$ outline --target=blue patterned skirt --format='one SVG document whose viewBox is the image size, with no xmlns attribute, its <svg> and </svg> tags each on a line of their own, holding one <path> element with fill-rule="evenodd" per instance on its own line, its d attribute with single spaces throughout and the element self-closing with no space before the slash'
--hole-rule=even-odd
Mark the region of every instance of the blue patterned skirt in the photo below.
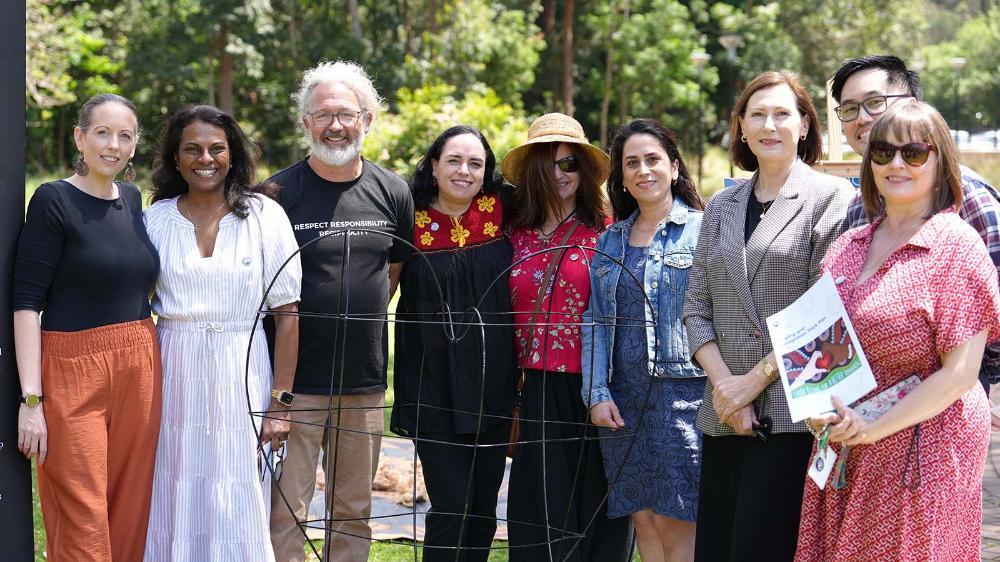
<svg viewBox="0 0 1000 562">
<path fill-rule="evenodd" d="M 605 471 L 609 484 L 608 517 L 622 517 L 646 509 L 673 519 L 695 522 L 697 513 L 697 498 L 700 472 L 701 434 L 694 424 L 702 400 L 706 379 L 652 378 L 646 369 L 647 355 L 644 323 L 645 296 L 635 280 L 623 272 L 615 292 L 617 316 L 613 351 L 614 373 L 609 384 L 609 390 L 625 422 L 625 427 L 617 432 L 601 428 L 601 444 Z M 647 249 L 629 246 L 623 261 L 637 279 L 643 279 Z"/>
</svg>

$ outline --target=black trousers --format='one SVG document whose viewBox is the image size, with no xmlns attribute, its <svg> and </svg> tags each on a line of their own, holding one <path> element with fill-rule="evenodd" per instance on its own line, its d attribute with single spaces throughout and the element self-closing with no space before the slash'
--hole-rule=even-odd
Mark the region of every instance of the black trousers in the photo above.
<svg viewBox="0 0 1000 562">
<path fill-rule="evenodd" d="M 479 433 L 479 444 L 501 444 L 493 447 L 474 447 L 476 434 L 432 433 L 421 433 L 414 445 L 421 462 L 431 507 L 426 517 L 426 527 L 422 559 L 426 561 L 473 562 L 484 562 L 488 559 L 496 527 L 496 511 L 499 489 L 502 483 L 506 462 L 505 451 L 511 425 L 506 420 Z"/>
<path fill-rule="evenodd" d="M 582 379 L 579 373 L 545 373 L 529 370 L 526 374 L 519 445 L 512 463 L 508 506 L 509 558 L 512 562 L 585 561 L 615 562 L 629 560 L 632 540 L 631 518 L 608 519 L 605 500 L 608 489 L 597 433 L 592 425 L 587 426 L 588 412 L 581 398 Z"/>
<path fill-rule="evenodd" d="M 784 433 L 771 435 L 766 444 L 755 438 L 738 436 L 720 437 L 704 436 L 699 494 L 699 509 L 696 532 L 695 560 L 700 562 L 755 561 L 781 562 L 793 560 L 796 548 L 803 491 L 813 439 L 809 433 Z"/>
</svg>

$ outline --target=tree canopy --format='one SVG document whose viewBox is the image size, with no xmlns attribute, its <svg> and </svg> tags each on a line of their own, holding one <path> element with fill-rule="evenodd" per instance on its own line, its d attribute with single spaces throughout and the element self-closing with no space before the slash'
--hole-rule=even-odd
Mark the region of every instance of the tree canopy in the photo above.
<svg viewBox="0 0 1000 562">
<path fill-rule="evenodd" d="M 483 128 L 500 158 L 523 138 L 532 117 L 550 111 L 572 112 L 595 142 L 606 143 L 617 124 L 637 116 L 656 117 L 679 132 L 690 149 L 702 129 L 708 142 L 720 141 L 731 104 L 745 82 L 765 69 L 784 68 L 800 73 L 818 105 L 825 103 L 825 83 L 843 58 L 886 51 L 923 65 L 928 101 L 937 104 L 950 121 L 960 109 L 963 128 L 1000 127 L 1000 0 L 823 0 L 818 2 L 731 0 L 397 0 L 27 0 L 27 87 L 28 173 L 40 173 L 66 167 L 75 153 L 71 135 L 79 105 L 95 92 L 114 91 L 136 101 L 145 133 L 137 164 L 148 165 L 156 129 L 165 114 L 188 103 L 211 103 L 233 113 L 260 147 L 264 166 L 276 170 L 303 156 L 305 147 L 290 97 L 303 70 L 323 60 L 353 59 L 367 68 L 389 107 L 366 144 L 365 153 L 406 175 L 433 138 L 446 127 L 460 122 Z M 948 61 L 957 55 L 968 59 L 959 83 L 962 105 L 954 104 L 956 76 Z M 741 37 L 732 61 L 718 40 L 722 35 Z M 710 56 L 700 71 L 690 54 L 703 51 Z"/>
</svg>

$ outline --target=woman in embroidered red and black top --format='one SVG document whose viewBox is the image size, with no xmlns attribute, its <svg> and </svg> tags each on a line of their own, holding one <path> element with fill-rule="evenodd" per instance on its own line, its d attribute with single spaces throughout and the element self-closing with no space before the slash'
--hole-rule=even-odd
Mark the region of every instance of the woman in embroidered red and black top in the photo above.
<svg viewBox="0 0 1000 562">
<path fill-rule="evenodd" d="M 442 133 L 423 157 L 410 183 L 415 205 L 414 244 L 419 251 L 406 262 L 400 278 L 401 296 L 396 310 L 394 396 L 391 430 L 414 439 L 432 506 L 426 520 L 423 560 L 487 561 L 495 531 L 497 498 L 505 467 L 505 445 L 510 429 L 509 418 L 513 401 L 515 368 L 507 274 L 513 252 L 503 232 L 504 194 L 492 150 L 480 131 L 468 126 L 454 126 Z M 456 548 L 463 549 L 456 558 Z"/>
<path fill-rule="evenodd" d="M 626 560 L 630 544 L 628 519 L 608 520 L 604 500 L 607 488 L 600 449 L 593 426 L 587 427 L 589 413 L 579 399 L 582 383 L 581 321 L 590 297 L 588 266 L 593 253 L 579 248 L 594 248 L 607 220 L 607 203 L 602 187 L 610 172 L 610 157 L 588 142 L 579 122 L 565 115 L 555 112 L 536 119 L 529 129 L 527 142 L 512 150 L 502 161 L 502 174 L 514 187 L 509 235 L 515 252 L 509 281 L 515 320 L 515 343 L 518 363 L 524 374 L 520 437 L 511 470 L 508 515 L 511 560 Z M 578 246 L 564 250 L 545 251 L 558 246 Z"/>
</svg>

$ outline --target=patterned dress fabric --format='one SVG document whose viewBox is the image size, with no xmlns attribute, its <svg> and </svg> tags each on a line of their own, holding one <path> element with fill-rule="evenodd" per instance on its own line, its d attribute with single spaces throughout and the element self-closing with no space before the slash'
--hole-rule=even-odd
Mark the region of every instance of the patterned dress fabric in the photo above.
<svg viewBox="0 0 1000 562">
<path fill-rule="evenodd" d="M 582 372 L 580 323 L 590 298 L 589 265 L 593 252 L 571 247 L 564 251 L 544 251 L 560 245 L 568 229 L 577 221 L 577 227 L 565 245 L 586 248 L 595 248 L 599 234 L 595 229 L 587 227 L 573 218 L 557 228 L 549 237 L 543 237 L 536 229 L 516 228 L 508 235 L 514 249 L 513 266 L 510 273 L 511 304 L 515 315 L 515 344 L 520 367 L 541 370 L 578 373 Z M 542 299 L 539 309 L 539 318 L 533 322 L 531 318 L 541 283 L 546 270 L 553 259 L 560 260 Z"/>
<path fill-rule="evenodd" d="M 635 279 L 643 280 L 648 248 L 627 246 L 623 262 L 636 279 L 622 271 L 616 290 L 617 313 L 613 351 L 613 368 L 615 375 L 609 383 L 609 388 L 626 426 L 620 431 L 600 429 L 605 472 L 610 486 L 608 501 L 608 517 L 617 518 L 648 509 L 670 518 L 687 521 L 696 520 L 700 454 L 700 438 L 694 424 L 705 383 L 703 378 L 654 378 L 646 368 L 647 350 L 644 319 L 647 303 L 641 286 Z"/>
<path fill-rule="evenodd" d="M 829 485 L 822 491 L 810 480 L 806 480 L 796 561 L 869 560 L 971 561 L 980 559 L 981 487 L 990 429 L 989 401 L 978 383 L 941 413 L 873 444 L 853 447 L 847 465 L 847 486 L 839 491 Z M 848 231 L 832 245 L 822 265 L 835 281 L 875 375 L 877 386 L 864 400 L 915 374 L 925 380 L 941 367 L 940 357 L 984 330 L 989 330 L 988 342 L 1000 339 L 1000 300 L 995 269 L 978 235 L 953 212 L 941 212 L 932 217 L 906 244 L 892 254 L 871 278 L 856 284 L 874 233 L 880 222 Z"/>
<path fill-rule="evenodd" d="M 265 289 L 276 278 L 264 305 L 273 308 L 299 300 L 301 271 L 297 257 L 278 273 L 285 260 L 299 249 L 283 209 L 270 199 L 258 198 L 251 202 L 249 216 L 244 220 L 231 213 L 221 219 L 213 255 L 203 259 L 197 246 L 193 225 L 178 212 L 175 198 L 154 203 L 145 213 L 147 231 L 160 256 L 161 270 L 152 306 L 159 317 L 157 329 L 163 364 L 163 410 L 154 477 L 152 502 L 145 554 L 145 561 L 274 561 L 268 525 L 269 479 L 262 480 L 258 465 L 256 426 L 259 432 L 261 417 L 251 417 L 247 410 L 261 412 L 269 406 L 272 372 L 263 329 L 255 320 Z"/>
</svg>

